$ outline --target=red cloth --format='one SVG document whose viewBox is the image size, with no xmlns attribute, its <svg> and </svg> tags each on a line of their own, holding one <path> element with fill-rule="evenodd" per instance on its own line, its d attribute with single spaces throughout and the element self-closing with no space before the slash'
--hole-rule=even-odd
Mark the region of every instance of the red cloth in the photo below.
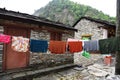
<svg viewBox="0 0 120 80">
<path fill-rule="evenodd" d="M 69 50 L 71 53 L 78 52 L 82 51 L 82 41 L 75 41 L 77 42 L 73 41 L 75 42 L 68 42 L 69 48 Z"/>
<path fill-rule="evenodd" d="M 66 42 L 62 41 L 50 41 L 49 47 L 49 51 L 50 49 L 51 53 L 60 54 L 65 53 L 66 49 Z"/>
<path fill-rule="evenodd" d="M 2 34 L 0 34 L 0 42 L 7 43 L 9 43 L 11 39 L 11 36 Z"/>
</svg>

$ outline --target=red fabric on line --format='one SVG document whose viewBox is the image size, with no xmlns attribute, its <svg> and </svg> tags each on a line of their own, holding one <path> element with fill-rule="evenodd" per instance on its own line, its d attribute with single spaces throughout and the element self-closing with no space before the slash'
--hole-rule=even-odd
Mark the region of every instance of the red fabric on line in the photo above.
<svg viewBox="0 0 120 80">
<path fill-rule="evenodd" d="M 50 41 L 49 48 L 49 50 L 52 52 L 50 53 L 61 54 L 65 53 L 66 49 L 66 42 L 62 41 Z"/>
<path fill-rule="evenodd" d="M 69 48 L 69 50 L 71 53 L 78 52 L 82 51 L 82 41 L 78 41 L 74 42 L 68 42 Z"/>
</svg>

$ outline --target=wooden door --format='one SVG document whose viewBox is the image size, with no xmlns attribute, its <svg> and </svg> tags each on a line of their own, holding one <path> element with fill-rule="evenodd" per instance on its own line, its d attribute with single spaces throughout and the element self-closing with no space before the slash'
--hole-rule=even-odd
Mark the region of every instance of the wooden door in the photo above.
<svg viewBox="0 0 120 80">
<path fill-rule="evenodd" d="M 4 59 L 4 70 L 10 69 L 14 69 L 18 68 L 25 67 L 28 65 L 29 61 L 29 52 L 20 52 L 14 51 L 11 47 L 11 43 L 5 45 L 4 56 L 5 54 Z M 21 28 L 6 28 L 5 30 L 5 34 L 7 34 L 13 36 L 21 36 L 26 37 L 26 38 L 30 36 L 29 32 L 30 34 L 30 31 L 29 30 Z"/>
</svg>

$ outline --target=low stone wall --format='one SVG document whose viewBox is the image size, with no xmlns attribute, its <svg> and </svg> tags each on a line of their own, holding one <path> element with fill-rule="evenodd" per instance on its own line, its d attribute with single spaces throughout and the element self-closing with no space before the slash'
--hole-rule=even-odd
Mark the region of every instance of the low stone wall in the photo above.
<svg viewBox="0 0 120 80">
<path fill-rule="evenodd" d="M 100 59 L 104 58 L 103 57 L 102 55 L 97 53 L 97 54 L 90 53 L 90 58 L 85 58 L 87 57 L 82 56 L 82 53 L 75 53 L 74 56 L 74 64 L 82 65 L 84 67 L 88 66 L 93 64 Z"/>
<path fill-rule="evenodd" d="M 68 64 L 74 63 L 73 54 L 53 54 L 39 53 L 30 53 L 31 57 L 30 55 L 30 66 L 38 65 L 40 67 L 47 67 L 56 66 Z"/>
</svg>

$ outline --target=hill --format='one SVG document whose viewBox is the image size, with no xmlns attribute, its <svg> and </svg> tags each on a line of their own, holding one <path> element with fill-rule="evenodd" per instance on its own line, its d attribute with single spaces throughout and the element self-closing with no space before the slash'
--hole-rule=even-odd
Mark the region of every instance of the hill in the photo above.
<svg viewBox="0 0 120 80">
<path fill-rule="evenodd" d="M 63 23 L 67 25 L 71 25 L 72 26 L 80 17 L 85 16 L 86 16 L 98 19 L 104 20 L 115 23 L 115 17 L 110 17 L 110 16 L 105 14 L 101 11 L 97 11 L 99 10 L 93 8 L 89 6 L 84 5 L 72 2 L 73 1 L 67 0 L 52 0 L 52 1 L 47 4 L 49 5 L 45 5 L 47 6 L 41 8 L 36 11 L 35 11 L 34 15 L 46 18 L 50 20 Z"/>
</svg>

